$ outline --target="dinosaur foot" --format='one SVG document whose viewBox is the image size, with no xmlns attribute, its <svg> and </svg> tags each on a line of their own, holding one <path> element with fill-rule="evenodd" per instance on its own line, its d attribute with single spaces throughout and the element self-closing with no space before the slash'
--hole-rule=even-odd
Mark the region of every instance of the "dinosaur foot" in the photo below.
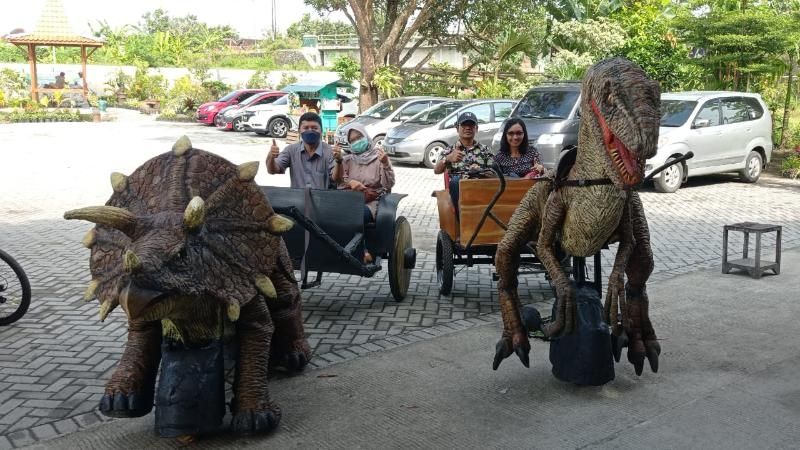
<svg viewBox="0 0 800 450">
<path fill-rule="evenodd" d="M 102 414 L 109 417 L 118 418 L 131 418 L 140 417 L 146 415 L 152 410 L 154 394 L 153 392 L 136 391 L 126 394 L 121 392 L 107 393 L 100 399 L 99 409 Z"/>
<path fill-rule="evenodd" d="M 284 350 L 280 350 L 273 347 L 273 354 L 270 359 L 270 367 L 281 367 L 290 372 L 300 372 L 306 367 L 311 359 L 311 352 L 310 347 L 305 339 L 299 339 L 291 344 Z"/>
<path fill-rule="evenodd" d="M 616 362 L 620 362 L 621 359 L 622 349 L 629 346 L 629 340 L 625 331 L 623 330 L 619 336 L 612 333 L 611 336 L 612 353 Z"/>
<path fill-rule="evenodd" d="M 279 407 L 273 405 L 266 409 L 261 410 L 257 409 L 242 409 L 236 412 L 232 420 L 232 424 L 233 432 L 242 435 L 266 433 L 275 429 L 279 424 L 281 417 L 281 411 Z"/>
<path fill-rule="evenodd" d="M 530 360 L 529 356 L 530 350 L 530 344 L 526 333 L 521 331 L 513 333 L 511 336 L 504 336 L 496 343 L 496 350 L 493 362 L 493 370 L 497 370 L 502 361 L 513 353 L 516 354 L 522 363 L 526 368 L 530 368 Z"/>
</svg>

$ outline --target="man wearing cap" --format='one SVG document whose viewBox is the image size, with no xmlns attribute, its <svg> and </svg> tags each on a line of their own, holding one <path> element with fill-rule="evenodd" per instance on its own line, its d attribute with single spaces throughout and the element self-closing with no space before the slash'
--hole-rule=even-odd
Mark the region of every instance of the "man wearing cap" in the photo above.
<svg viewBox="0 0 800 450">
<path fill-rule="evenodd" d="M 485 146 L 477 142 L 475 138 L 478 128 L 478 121 L 474 113 L 466 111 L 461 113 L 458 117 L 456 127 L 459 139 L 455 144 L 443 152 L 441 157 L 434 167 L 434 174 L 440 174 L 447 170 L 450 176 L 449 189 L 452 201 L 458 216 L 458 200 L 459 196 L 458 185 L 460 178 L 467 178 L 467 172 L 471 169 L 488 168 L 494 161 L 493 156 Z"/>
</svg>

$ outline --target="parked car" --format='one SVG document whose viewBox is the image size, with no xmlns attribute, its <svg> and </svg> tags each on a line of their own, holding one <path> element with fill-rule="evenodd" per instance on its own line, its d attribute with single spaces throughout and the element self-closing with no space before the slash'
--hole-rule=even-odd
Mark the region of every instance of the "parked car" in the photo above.
<svg viewBox="0 0 800 450">
<path fill-rule="evenodd" d="M 521 118 L 525 123 L 529 138 L 529 142 L 534 145 L 540 154 L 542 163 L 545 167 L 553 168 L 566 147 L 577 144 L 577 140 L 580 120 L 580 94 L 581 84 L 577 82 L 554 82 L 540 85 L 529 90 L 526 94 L 517 104 L 510 116 Z M 499 150 L 502 133 L 502 126 L 499 127 L 491 142 L 491 149 L 495 152 Z"/>
<path fill-rule="evenodd" d="M 216 120 L 218 128 L 226 130 L 243 131 L 248 130 L 244 124 L 249 118 L 254 113 L 252 109 L 262 106 L 270 105 L 279 99 L 286 96 L 286 93 L 281 91 L 270 91 L 253 95 L 242 102 L 227 108 L 218 114 Z"/>
<path fill-rule="evenodd" d="M 480 143 L 488 146 L 501 123 L 509 117 L 515 105 L 515 100 L 452 101 L 438 104 L 420 113 L 389 130 L 384 141 L 384 149 L 393 161 L 404 162 L 422 163 L 431 169 L 440 158 L 443 151 L 455 143 L 458 139 L 456 128 L 456 120 L 459 114 L 466 112 L 473 112 L 478 120 L 478 132 L 475 139 Z"/>
<path fill-rule="evenodd" d="M 204 103 L 198 109 L 196 113 L 196 120 L 201 123 L 209 125 L 213 125 L 216 116 L 220 110 L 228 106 L 242 102 L 248 97 L 256 93 L 267 92 L 267 89 L 244 89 L 232 91 L 216 101 Z"/>
<path fill-rule="evenodd" d="M 381 146 L 388 130 L 399 124 L 403 121 L 436 104 L 449 100 L 441 97 L 400 97 L 379 102 L 359 115 L 354 119 L 344 124 L 338 128 L 335 137 L 336 141 L 347 147 L 346 133 L 350 124 L 355 123 L 362 123 L 371 137 L 374 144 Z"/>
<path fill-rule="evenodd" d="M 746 182 L 757 182 L 762 170 L 770 160 L 773 148 L 772 133 L 772 120 L 768 107 L 758 94 L 724 91 L 700 91 L 696 92 L 664 93 L 661 97 L 661 120 L 657 154 L 646 162 L 645 173 L 648 174 L 664 163 L 691 150 L 695 156 L 680 164 L 675 164 L 654 178 L 656 190 L 660 192 L 675 192 L 687 178 L 694 176 L 737 171 Z"/>
<path fill-rule="evenodd" d="M 243 124 L 245 128 L 260 135 L 270 135 L 276 138 L 284 138 L 293 126 L 293 120 L 290 114 L 290 105 L 288 95 L 284 95 L 272 103 L 250 107 Z"/>
</svg>

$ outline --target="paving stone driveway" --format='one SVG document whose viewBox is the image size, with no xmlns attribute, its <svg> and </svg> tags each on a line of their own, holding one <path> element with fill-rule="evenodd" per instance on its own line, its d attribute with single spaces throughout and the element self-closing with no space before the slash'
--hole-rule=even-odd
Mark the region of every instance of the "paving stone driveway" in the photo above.
<svg viewBox="0 0 800 450">
<path fill-rule="evenodd" d="M 27 315 L 15 325 L 0 329 L 0 448 L 20 446 L 84 427 L 103 419 L 95 412 L 97 399 L 122 350 L 126 332 L 124 313 L 118 309 L 102 324 L 97 318 L 98 304 L 81 301 L 88 278 L 88 251 L 78 243 L 90 224 L 61 220 L 64 210 L 105 202 L 111 192 L 108 176 L 113 170 L 129 173 L 151 156 L 167 151 L 180 134 L 188 134 L 196 147 L 216 152 L 237 163 L 264 158 L 270 140 L 250 134 L 225 133 L 192 124 L 165 124 L 134 117 L 101 124 L 28 124 L 0 125 L 2 161 L 0 181 L 0 247 L 14 255 L 26 269 L 33 287 L 33 304 Z M 422 168 L 397 166 L 397 192 L 410 194 L 401 204 L 400 213 L 410 219 L 419 255 L 408 298 L 400 304 L 392 301 L 385 270 L 370 280 L 349 276 L 327 275 L 321 287 L 303 292 L 306 327 L 317 367 L 430 337 L 443 328 L 461 329 L 482 321 L 479 316 L 499 311 L 490 266 L 468 268 L 457 273 L 452 297 L 438 297 L 432 253 L 439 224 L 431 191 L 441 188 L 441 178 Z M 800 247 L 800 185 L 774 178 L 765 178 L 755 185 L 743 184 L 730 175 L 695 179 L 675 194 L 659 194 L 647 189 L 641 192 L 650 224 L 656 262 L 654 281 L 721 263 L 722 224 L 744 221 L 784 224 L 783 247 Z M 550 288 L 540 275 L 521 278 L 521 295 L 532 302 L 547 302 Z M 256 180 L 261 184 L 288 185 L 287 176 L 269 176 L 263 166 Z M 604 269 L 610 268 L 614 249 L 604 253 Z M 731 235 L 731 248 L 741 248 L 741 237 Z M 773 243 L 767 240 L 764 246 L 770 250 Z M 489 353 L 494 343 L 486 342 Z"/>
</svg>

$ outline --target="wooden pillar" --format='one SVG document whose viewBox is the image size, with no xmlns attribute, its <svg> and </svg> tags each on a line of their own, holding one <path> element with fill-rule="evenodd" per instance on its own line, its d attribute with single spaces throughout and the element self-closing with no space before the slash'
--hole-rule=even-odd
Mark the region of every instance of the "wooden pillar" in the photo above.
<svg viewBox="0 0 800 450">
<path fill-rule="evenodd" d="M 86 79 L 87 55 L 86 49 L 85 45 L 80 47 L 81 51 L 82 71 L 83 93 L 84 99 L 88 100 L 88 87 Z"/>
<path fill-rule="evenodd" d="M 33 101 L 38 103 L 38 83 L 36 71 L 36 63 L 35 44 L 28 44 L 28 56 L 30 65 L 31 75 L 31 94 Z"/>
</svg>

